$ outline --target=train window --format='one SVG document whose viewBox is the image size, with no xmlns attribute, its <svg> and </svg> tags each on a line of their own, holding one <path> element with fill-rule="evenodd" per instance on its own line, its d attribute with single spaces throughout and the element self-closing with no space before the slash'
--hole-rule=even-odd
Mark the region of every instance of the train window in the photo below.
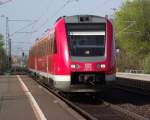
<svg viewBox="0 0 150 120">
<path fill-rule="evenodd" d="M 32 56 L 34 56 L 34 52 L 33 54 L 34 51 L 34 48 L 32 48 L 31 53 Z"/>
<path fill-rule="evenodd" d="M 51 41 L 49 39 L 49 54 L 51 54 Z"/>
<path fill-rule="evenodd" d="M 35 56 L 35 46 L 33 49 L 33 56 Z"/>
<path fill-rule="evenodd" d="M 43 51 L 43 55 L 42 56 L 46 55 L 45 54 L 45 41 L 43 41 L 43 45 L 41 46 L 43 46 L 42 51 Z"/>
<path fill-rule="evenodd" d="M 56 41 L 56 37 L 54 32 L 54 37 L 53 38 L 54 41 L 53 44 L 54 42 L 53 47 L 54 48 L 53 53 L 57 53 Z"/>
<path fill-rule="evenodd" d="M 49 53 L 49 40 L 47 38 L 47 56 Z"/>
<path fill-rule="evenodd" d="M 43 43 L 41 43 L 41 56 L 43 56 Z"/>
<path fill-rule="evenodd" d="M 36 56 L 38 56 L 38 52 L 39 48 L 38 47 L 38 43 L 36 46 Z"/>
<path fill-rule="evenodd" d="M 41 45 L 41 56 L 43 56 L 43 42 Z"/>
<path fill-rule="evenodd" d="M 45 41 L 43 41 L 42 48 L 42 52 L 43 52 L 42 56 L 46 55 L 45 54 Z"/>
<path fill-rule="evenodd" d="M 49 42 L 50 44 L 50 50 L 49 48 L 50 54 L 55 54 L 57 51 L 56 47 L 56 43 L 55 34 L 53 32 L 50 36 Z"/>
<path fill-rule="evenodd" d="M 49 40 L 47 40 L 47 55 L 49 55 Z"/>
<path fill-rule="evenodd" d="M 50 51 L 51 47 L 50 44 L 51 46 L 50 41 L 50 35 L 49 33 L 48 40 L 48 53 L 50 56 L 51 52 Z"/>
<path fill-rule="evenodd" d="M 31 52 L 32 56 L 34 56 L 34 49 L 33 47 Z"/>
<path fill-rule="evenodd" d="M 50 40 L 48 40 L 48 54 L 50 54 Z"/>
<path fill-rule="evenodd" d="M 48 55 L 48 48 L 47 39 L 45 43 L 46 47 L 46 55 Z"/>
<path fill-rule="evenodd" d="M 40 43 L 38 43 L 38 56 L 40 56 Z"/>
<path fill-rule="evenodd" d="M 32 49 L 32 53 L 31 53 L 33 57 L 33 47 Z"/>
<path fill-rule="evenodd" d="M 52 53 L 54 53 L 54 37 L 52 37 Z"/>
<path fill-rule="evenodd" d="M 45 44 L 44 42 L 45 48 L 45 57 L 47 54 L 47 43 L 46 45 L 47 42 L 45 38 Z"/>
<path fill-rule="evenodd" d="M 50 36 L 50 54 L 52 54 L 52 38 Z"/>
<path fill-rule="evenodd" d="M 47 48 L 46 39 L 45 42 L 45 57 L 47 54 Z"/>
<path fill-rule="evenodd" d="M 50 35 L 50 54 L 52 54 L 52 39 Z"/>
<path fill-rule="evenodd" d="M 42 56 L 42 44 L 40 43 L 39 48 L 40 52 L 39 50 L 39 56 Z"/>
<path fill-rule="evenodd" d="M 51 55 L 52 54 L 56 53 L 57 52 L 56 45 L 55 32 L 51 33 L 50 32 L 49 38 L 48 38 L 46 43 L 47 47 L 46 45 L 47 49 L 45 50 L 47 50 L 47 54 Z"/>
<path fill-rule="evenodd" d="M 36 46 L 36 55 L 34 56 L 38 56 L 38 43 Z"/>
<path fill-rule="evenodd" d="M 44 54 L 44 46 L 43 42 L 45 41 L 42 41 L 42 49 L 41 47 L 42 51 L 42 57 Z"/>
<path fill-rule="evenodd" d="M 106 31 L 106 24 L 104 23 L 96 23 L 92 24 L 88 23 L 79 23 L 81 24 L 73 23 L 75 24 L 71 23 L 73 24 L 66 24 L 66 27 L 68 32 L 73 31 Z"/>
<path fill-rule="evenodd" d="M 41 53 L 43 57 L 44 51 L 43 42 L 42 40 L 41 51 L 43 53 Z"/>
<path fill-rule="evenodd" d="M 103 35 L 70 35 L 69 40 L 69 47 L 71 56 L 86 56 L 84 57 L 89 56 L 104 56 L 105 50 L 105 36 Z"/>
</svg>

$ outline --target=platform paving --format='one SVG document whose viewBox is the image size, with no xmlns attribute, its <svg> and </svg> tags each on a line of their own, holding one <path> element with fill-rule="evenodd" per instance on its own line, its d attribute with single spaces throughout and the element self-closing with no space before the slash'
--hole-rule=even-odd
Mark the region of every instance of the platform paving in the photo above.
<svg viewBox="0 0 150 120">
<path fill-rule="evenodd" d="M 0 120 L 36 120 L 36 118 L 28 100 L 20 85 L 19 86 L 19 82 L 16 77 L 17 76 L 9 76 L 5 75 L 7 76 L 0 76 Z"/>
<path fill-rule="evenodd" d="M 138 80 L 150 82 L 150 74 L 141 74 L 131 73 L 127 73 L 117 72 L 116 76 L 119 77 L 124 78 L 128 78 L 132 80 Z"/>
<path fill-rule="evenodd" d="M 0 76 L 0 120 L 36 120 L 38 119 L 35 111 L 31 102 L 25 93 L 26 91 L 23 90 L 21 84 L 18 79 L 17 76 L 13 75 L 6 75 L 4 76 Z M 40 108 L 44 115 L 47 120 L 83 120 L 85 119 L 69 107 L 62 101 L 49 92 L 44 88 L 38 84 L 38 83 L 27 76 L 25 75 L 20 76 L 20 77 L 29 90 L 29 91 L 26 92 L 30 92 Z"/>
<path fill-rule="evenodd" d="M 116 83 L 120 85 L 131 87 L 138 88 L 136 89 L 141 89 L 149 91 L 150 89 L 150 75 L 148 74 L 141 74 L 127 73 L 117 73 L 117 79 Z"/>
</svg>

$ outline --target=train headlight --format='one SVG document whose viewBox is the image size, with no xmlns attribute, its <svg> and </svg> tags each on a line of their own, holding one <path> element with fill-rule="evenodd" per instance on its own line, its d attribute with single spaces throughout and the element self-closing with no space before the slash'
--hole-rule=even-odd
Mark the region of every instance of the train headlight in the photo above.
<svg viewBox="0 0 150 120">
<path fill-rule="evenodd" d="M 80 68 L 80 65 L 78 64 L 71 64 L 71 68 L 75 69 L 76 68 Z"/>
<path fill-rule="evenodd" d="M 101 64 L 101 68 L 106 68 L 106 65 L 105 64 Z"/>
<path fill-rule="evenodd" d="M 75 64 L 71 64 L 70 68 L 71 67 L 72 68 L 76 68 L 76 65 Z"/>
</svg>

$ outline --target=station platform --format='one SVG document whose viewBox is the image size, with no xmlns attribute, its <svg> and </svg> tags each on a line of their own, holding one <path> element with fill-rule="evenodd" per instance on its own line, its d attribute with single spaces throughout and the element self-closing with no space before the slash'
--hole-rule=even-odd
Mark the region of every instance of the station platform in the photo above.
<svg viewBox="0 0 150 120">
<path fill-rule="evenodd" d="M 127 78 L 131 79 L 136 80 L 149 81 L 150 83 L 150 74 L 141 74 L 131 73 L 127 73 L 117 72 L 116 76 L 118 77 Z"/>
<path fill-rule="evenodd" d="M 0 76 L 0 120 L 83 120 L 85 119 L 72 109 L 70 108 L 62 101 L 49 92 L 35 81 L 25 75 L 20 76 L 12 75 L 2 75 L 4 76 Z"/>
<path fill-rule="evenodd" d="M 120 85 L 124 85 L 125 86 L 138 88 L 148 90 L 150 90 L 150 74 L 142 74 L 128 73 L 122 73 L 118 72 L 116 75 L 117 79 L 116 83 Z"/>
</svg>

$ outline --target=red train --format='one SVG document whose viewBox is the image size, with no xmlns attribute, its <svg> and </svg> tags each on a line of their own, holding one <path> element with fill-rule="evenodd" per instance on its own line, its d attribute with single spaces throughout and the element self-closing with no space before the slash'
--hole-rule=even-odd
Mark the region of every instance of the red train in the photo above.
<svg viewBox="0 0 150 120">
<path fill-rule="evenodd" d="M 45 82 L 51 86 L 63 91 L 74 92 L 94 92 L 102 90 L 106 84 L 110 82 L 115 80 L 116 67 L 116 63 L 115 42 L 113 32 L 113 26 L 111 22 L 108 18 L 98 16 L 88 15 L 77 15 L 73 16 L 65 16 L 58 19 L 54 25 L 52 29 L 48 30 L 41 38 L 37 39 L 35 44 L 32 47 L 29 52 L 28 69 L 33 73 L 37 75 L 43 76 L 45 78 Z"/>
</svg>

